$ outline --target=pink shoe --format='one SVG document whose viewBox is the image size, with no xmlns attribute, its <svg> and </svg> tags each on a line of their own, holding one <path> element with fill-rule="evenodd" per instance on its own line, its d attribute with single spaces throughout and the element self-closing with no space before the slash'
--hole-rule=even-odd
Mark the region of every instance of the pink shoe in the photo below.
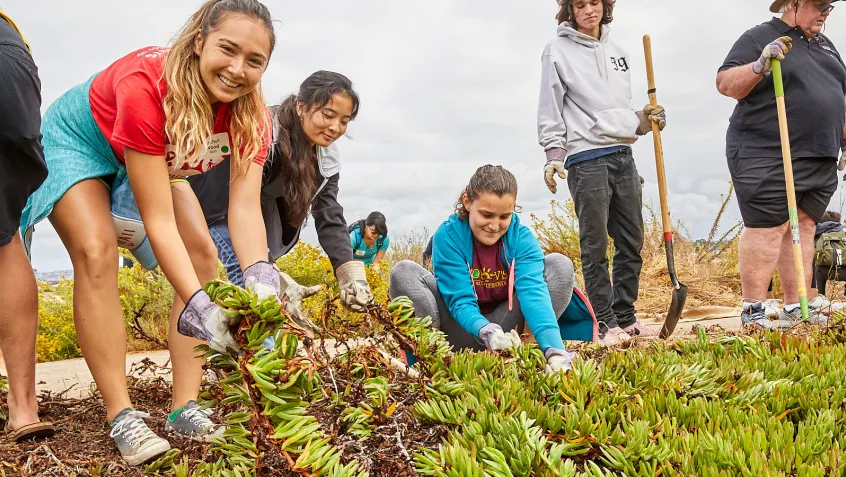
<svg viewBox="0 0 846 477">
<path fill-rule="evenodd" d="M 607 330 L 604 336 L 599 339 L 599 343 L 604 346 L 616 346 L 626 342 L 633 338 L 620 327 L 615 327 Z"/>
<path fill-rule="evenodd" d="M 622 329 L 633 337 L 647 338 L 656 337 L 660 334 L 660 327 L 651 327 L 645 325 L 638 319 L 631 325 Z"/>
</svg>

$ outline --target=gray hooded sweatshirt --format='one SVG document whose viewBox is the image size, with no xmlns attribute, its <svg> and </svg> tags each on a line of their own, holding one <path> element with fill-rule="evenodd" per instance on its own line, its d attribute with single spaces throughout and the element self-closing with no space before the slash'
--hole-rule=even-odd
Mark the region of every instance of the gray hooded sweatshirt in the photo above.
<svg viewBox="0 0 846 477">
<path fill-rule="evenodd" d="M 637 140 L 638 117 L 631 105 L 630 67 L 632 62 L 627 53 L 610 39 L 610 29 L 607 24 L 601 26 L 600 41 L 580 32 L 565 22 L 558 26 L 557 37 L 548 43 L 542 54 L 542 74 L 538 112 L 538 142 L 548 154 L 562 159 L 579 153 L 596 149 L 630 145 Z"/>
</svg>

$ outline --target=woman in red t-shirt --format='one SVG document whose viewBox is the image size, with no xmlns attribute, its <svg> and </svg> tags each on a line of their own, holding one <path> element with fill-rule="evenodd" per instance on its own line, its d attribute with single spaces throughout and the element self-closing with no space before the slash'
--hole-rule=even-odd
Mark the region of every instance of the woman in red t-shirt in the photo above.
<svg viewBox="0 0 846 477">
<path fill-rule="evenodd" d="M 143 420 L 150 416 L 133 408 L 127 390 L 125 374 L 126 335 L 117 284 L 118 243 L 132 249 L 139 261 L 157 262 L 177 292 L 170 325 L 169 343 L 173 364 L 175 389 L 199 386 L 202 370 L 192 351 L 200 339 L 221 352 L 237 347 L 230 331 L 231 320 L 200 287 L 217 275 L 217 254 L 199 204 L 185 177 L 205 172 L 229 157 L 232 164 L 229 216 L 234 248 L 240 263 L 250 265 L 244 270 L 245 279 L 260 296 L 279 295 L 279 275 L 268 260 L 267 243 L 260 207 L 262 169 L 271 137 L 270 118 L 259 86 L 276 42 L 269 11 L 257 0 L 209 0 L 190 18 L 170 48 L 148 47 L 125 56 L 59 98 L 45 114 L 42 132 L 49 177 L 30 199 L 21 221 L 29 245 L 34 223 L 48 217 L 68 250 L 74 269 L 74 305 L 77 333 L 82 351 L 105 402 L 112 437 L 125 461 L 135 466 L 167 452 L 170 444 L 151 431 Z M 183 403 L 173 402 L 179 407 L 165 427 L 195 438 L 209 432 L 211 421 L 193 402 Z"/>
</svg>

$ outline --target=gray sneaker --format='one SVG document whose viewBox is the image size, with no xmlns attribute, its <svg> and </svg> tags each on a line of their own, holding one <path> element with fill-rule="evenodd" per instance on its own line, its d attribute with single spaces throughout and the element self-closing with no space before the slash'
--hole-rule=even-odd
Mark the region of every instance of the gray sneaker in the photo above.
<svg viewBox="0 0 846 477">
<path fill-rule="evenodd" d="M 745 306 L 741 314 L 742 326 L 758 326 L 767 329 L 775 329 L 777 325 L 768 319 L 764 306 L 762 302 L 756 302 L 748 306 Z"/>
<path fill-rule="evenodd" d="M 796 307 L 791 310 L 782 309 L 779 316 L 779 321 L 789 323 L 788 329 L 789 328 L 799 324 L 802 322 L 801 309 L 800 307 Z M 828 324 L 828 317 L 821 313 L 820 310 L 809 306 L 809 312 L 808 323 L 812 325 L 819 325 L 824 326 Z"/>
<path fill-rule="evenodd" d="M 147 413 L 135 410 L 131 408 L 126 408 L 117 415 L 111 425 L 110 437 L 114 440 L 123 459 L 130 466 L 140 465 L 159 457 L 170 449 L 170 445 L 167 440 L 161 438 L 152 431 L 143 420 L 151 417 Z"/>
<path fill-rule="evenodd" d="M 222 434 L 225 430 L 225 426 L 215 424 L 210 418 L 213 411 L 210 409 L 200 409 L 200 405 L 193 400 L 191 400 L 183 407 L 174 412 L 166 419 L 165 430 L 195 441 L 204 441 Z"/>
</svg>

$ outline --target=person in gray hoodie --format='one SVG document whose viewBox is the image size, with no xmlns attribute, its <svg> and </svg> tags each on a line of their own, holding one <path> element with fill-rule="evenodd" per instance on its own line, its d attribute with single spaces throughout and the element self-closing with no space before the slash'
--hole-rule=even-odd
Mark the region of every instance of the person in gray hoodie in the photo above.
<svg viewBox="0 0 846 477">
<path fill-rule="evenodd" d="M 640 111 L 631 107 L 631 58 L 621 46 L 612 41 L 610 28 L 615 0 L 559 0 L 557 36 L 545 46 L 542 57 L 542 73 L 538 112 L 538 137 L 547 159 L 544 171 L 545 184 L 553 194 L 557 191 L 555 175 L 567 180 L 579 222 L 582 268 L 588 294 L 600 325 L 600 343 L 612 345 L 628 340 L 633 335 L 645 336 L 657 334 L 655 330 L 643 326 L 636 318 L 634 304 L 637 298 L 642 260 L 640 253 L 643 245 L 642 188 L 630 145 L 652 129 L 653 120 L 662 130 L 667 123 L 663 107 L 647 105 Z M 606 254 L 609 234 L 614 241 L 613 286 L 610 278 Z"/>
</svg>

